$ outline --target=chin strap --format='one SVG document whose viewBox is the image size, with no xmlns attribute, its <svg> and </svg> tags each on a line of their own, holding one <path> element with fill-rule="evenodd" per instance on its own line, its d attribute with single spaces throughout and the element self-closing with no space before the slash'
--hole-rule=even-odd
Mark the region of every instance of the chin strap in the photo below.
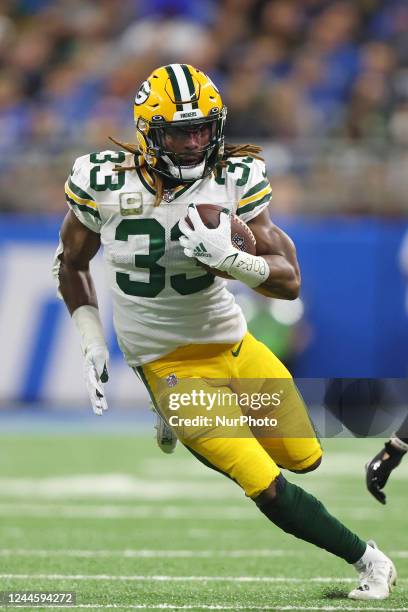
<svg viewBox="0 0 408 612">
<path fill-rule="evenodd" d="M 206 165 L 206 158 L 203 159 L 203 161 L 196 165 L 190 167 L 190 166 L 175 165 L 169 157 L 166 155 L 161 158 L 167 166 L 172 176 L 176 179 L 189 181 L 193 180 L 197 180 L 204 177 L 203 176 Z"/>
</svg>

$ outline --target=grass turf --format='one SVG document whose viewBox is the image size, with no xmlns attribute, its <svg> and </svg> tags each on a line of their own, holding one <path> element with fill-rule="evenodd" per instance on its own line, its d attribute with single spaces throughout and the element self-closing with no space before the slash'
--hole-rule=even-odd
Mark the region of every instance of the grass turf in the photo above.
<svg viewBox="0 0 408 612">
<path fill-rule="evenodd" d="M 77 605 L 97 610 L 99 606 L 115 606 L 118 610 L 155 608 L 202 610 L 208 609 L 329 610 L 408 610 L 408 537 L 406 508 L 406 479 L 408 464 L 397 469 L 387 487 L 389 504 L 383 508 L 366 492 L 363 477 L 363 463 L 381 447 L 381 440 L 323 440 L 326 453 L 324 462 L 316 473 L 299 476 L 288 474 L 288 478 L 318 496 L 331 511 L 364 539 L 374 538 L 384 551 L 394 556 L 400 579 L 390 599 L 384 602 L 353 602 L 346 597 L 355 580 L 355 571 L 341 560 L 281 532 L 266 520 L 233 483 L 201 465 L 181 446 L 172 457 L 161 454 L 151 438 L 134 436 L 64 435 L 0 436 L 0 590 L 77 591 Z"/>
</svg>

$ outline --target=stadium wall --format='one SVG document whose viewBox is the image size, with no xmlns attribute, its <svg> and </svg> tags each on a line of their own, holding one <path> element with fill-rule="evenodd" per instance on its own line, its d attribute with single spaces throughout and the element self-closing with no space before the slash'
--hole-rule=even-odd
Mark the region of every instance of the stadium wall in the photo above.
<svg viewBox="0 0 408 612">
<path fill-rule="evenodd" d="M 298 358 L 295 374 L 300 377 L 405 377 L 408 369 L 408 321 L 405 306 L 406 285 L 400 267 L 400 249 L 407 226 L 405 221 L 359 218 L 305 218 L 275 220 L 293 237 L 297 247 L 303 275 L 302 295 L 306 306 L 306 317 L 312 331 L 310 344 Z M 49 402 L 77 406 L 87 403 L 85 387 L 82 382 L 81 358 L 77 334 L 62 303 L 56 296 L 56 286 L 50 270 L 57 241 L 60 219 L 53 217 L 1 216 L 0 221 L 0 251 L 2 264 L 0 270 L 0 336 L 2 343 L 0 377 L 0 402 Z M 100 307 L 111 353 L 109 395 L 111 402 L 147 402 L 147 396 L 137 378 L 124 363 L 116 343 L 111 322 L 111 310 L 101 258 L 97 257 L 92 263 L 92 271 L 97 285 Z"/>
</svg>

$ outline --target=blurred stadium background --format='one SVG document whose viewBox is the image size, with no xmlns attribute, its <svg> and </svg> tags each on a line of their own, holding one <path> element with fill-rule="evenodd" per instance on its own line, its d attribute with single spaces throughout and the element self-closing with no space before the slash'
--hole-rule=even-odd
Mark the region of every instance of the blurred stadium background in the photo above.
<svg viewBox="0 0 408 612">
<path fill-rule="evenodd" d="M 132 105 L 138 86 L 155 66 L 173 62 L 192 63 L 208 73 L 219 87 L 228 110 L 227 140 L 262 144 L 273 191 L 271 217 L 295 239 L 303 272 L 302 299 L 289 303 L 267 300 L 234 286 L 253 332 L 286 361 L 296 376 L 308 379 L 335 377 L 406 377 L 408 366 L 408 196 L 408 1 L 395 0 L 0 0 L 0 336 L 2 343 L 0 377 L 0 579 L 3 589 L 77 590 L 79 605 L 182 609 L 187 603 L 196 609 L 289 609 L 341 610 L 355 576 L 343 562 L 272 528 L 232 484 L 194 461 L 184 448 L 165 458 L 154 446 L 147 394 L 121 357 L 112 329 L 110 303 L 100 258 L 94 261 L 93 270 L 111 356 L 107 393 L 111 409 L 101 420 L 92 415 L 83 381 L 79 341 L 64 306 L 57 298 L 50 269 L 65 208 L 63 186 L 76 155 L 112 147 L 108 135 L 131 142 L 133 136 Z M 396 562 L 402 579 L 389 605 L 379 609 L 406 610 L 408 543 L 406 525 L 406 465 L 397 470 L 387 487 L 389 504 L 383 508 L 364 491 L 364 462 L 380 449 L 380 440 L 325 440 L 326 454 L 322 468 L 310 475 L 290 478 L 316 494 L 336 515 L 365 538 L 374 536 Z"/>
<path fill-rule="evenodd" d="M 0 334 L 2 341 L 0 404 L 48 402 L 52 405 L 78 406 L 87 404 L 77 338 L 64 307 L 56 297 L 50 270 L 59 225 L 65 212 L 63 184 L 76 155 L 112 147 L 107 136 L 133 140 L 132 105 L 137 86 L 156 65 L 179 61 L 193 63 L 208 73 L 219 86 L 228 109 L 227 140 L 262 144 L 273 191 L 272 218 L 289 232 L 297 244 L 303 275 L 302 300 L 294 303 L 267 301 L 236 287 L 252 330 L 286 361 L 298 377 L 360 376 L 367 377 L 405 377 L 408 369 L 408 325 L 405 294 L 408 271 L 408 238 L 404 247 L 408 207 L 408 3 L 403 0 L 357 0 L 353 2 L 316 0 L 1 0 L 0 5 L 0 246 L 1 257 Z M 110 319 L 110 305 L 99 259 L 93 265 L 112 356 L 109 395 L 112 404 L 146 404 L 147 397 L 123 362 L 116 345 Z"/>
</svg>

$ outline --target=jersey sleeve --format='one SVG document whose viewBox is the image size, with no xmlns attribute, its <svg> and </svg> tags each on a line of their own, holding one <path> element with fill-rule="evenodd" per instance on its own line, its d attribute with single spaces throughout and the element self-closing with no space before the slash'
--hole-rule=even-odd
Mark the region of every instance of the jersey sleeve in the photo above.
<svg viewBox="0 0 408 612">
<path fill-rule="evenodd" d="M 72 171 L 65 184 L 65 191 L 67 204 L 76 216 L 86 227 L 95 232 L 100 233 L 101 225 L 101 218 L 98 209 L 97 203 L 94 198 L 90 193 L 90 169 L 88 161 L 89 156 L 84 156 L 76 159 Z"/>
<path fill-rule="evenodd" d="M 250 173 L 248 181 L 245 186 L 245 190 L 243 190 L 239 197 L 236 213 L 245 223 L 254 218 L 263 210 L 267 207 L 271 199 L 272 193 L 272 189 L 266 174 L 265 164 L 262 160 L 254 159 L 250 167 Z"/>
</svg>

